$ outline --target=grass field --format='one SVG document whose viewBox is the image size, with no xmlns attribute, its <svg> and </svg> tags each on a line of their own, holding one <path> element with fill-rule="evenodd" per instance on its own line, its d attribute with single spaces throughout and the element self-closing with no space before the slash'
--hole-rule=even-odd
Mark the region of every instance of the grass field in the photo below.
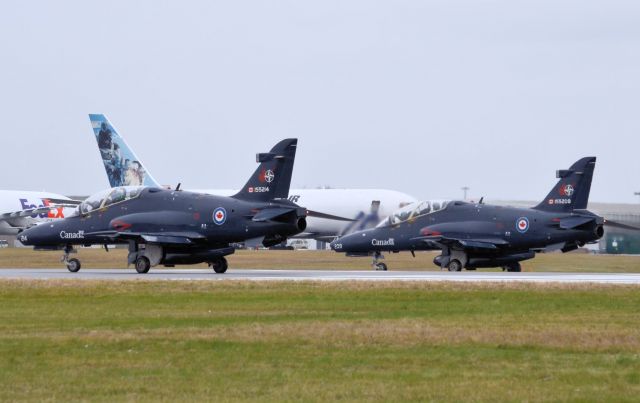
<svg viewBox="0 0 640 403">
<path fill-rule="evenodd" d="M 220 400 L 316 400 L 571 401 L 637 401 L 640 394 L 640 288 L 623 286 L 562 286 L 558 285 L 357 283 L 125 282 L 0 281 L 0 401 Z"/>
<path fill-rule="evenodd" d="M 228 257 L 230 269 L 237 268 L 282 269 L 313 269 L 370 270 L 371 258 L 352 258 L 330 251 L 250 251 L 244 250 Z M 600 255 L 577 253 L 551 253 L 549 254 L 539 254 L 533 259 L 522 263 L 523 271 L 545 272 L 549 271 L 564 272 L 631 272 L 640 273 L 640 256 Z M 23 267 L 36 268 L 65 267 L 59 262 L 62 252 L 44 252 L 27 249 L 6 248 L 0 251 L 0 268 L 18 268 Z M 76 256 L 82 260 L 83 269 L 94 268 L 125 268 L 127 251 L 122 249 L 112 250 L 108 253 L 100 249 L 80 249 Z M 410 253 L 387 254 L 385 261 L 392 270 L 439 270 L 432 262 L 436 252 L 417 253 L 414 259 Z M 177 266 L 185 269 L 193 266 Z M 194 267 L 206 267 L 205 264 Z"/>
</svg>

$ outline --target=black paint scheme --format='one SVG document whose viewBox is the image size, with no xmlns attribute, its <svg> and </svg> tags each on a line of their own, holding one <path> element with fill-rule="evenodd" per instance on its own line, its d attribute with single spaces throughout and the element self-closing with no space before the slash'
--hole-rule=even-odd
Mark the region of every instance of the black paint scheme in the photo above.
<svg viewBox="0 0 640 403">
<path fill-rule="evenodd" d="M 374 265 L 380 264 L 377 260 L 382 252 L 416 251 L 423 250 L 441 250 L 442 254 L 434 259 L 434 263 L 443 269 L 458 271 L 464 268 L 500 267 L 510 271 L 520 271 L 520 261 L 533 258 L 538 251 L 560 250 L 566 252 L 596 241 L 603 236 L 604 219 L 586 210 L 596 158 L 588 157 L 579 160 L 570 169 L 558 171 L 557 175 L 560 179 L 547 196 L 538 206 L 531 208 L 516 208 L 458 201 L 424 202 L 405 207 L 373 229 L 357 232 L 340 238 L 331 243 L 332 250 L 353 255 L 374 254 Z"/>
<path fill-rule="evenodd" d="M 37 249 L 65 249 L 64 260 L 71 271 L 79 270 L 79 261 L 69 263 L 68 255 L 73 245 L 84 245 L 124 243 L 129 244 L 129 254 L 128 263 L 135 263 L 138 272 L 147 272 L 149 267 L 157 265 L 194 264 L 208 261 L 218 273 L 226 271 L 227 265 L 224 256 L 235 252 L 230 244 L 260 237 L 266 247 L 283 242 L 288 237 L 304 230 L 306 226 L 306 210 L 287 200 L 297 143 L 296 138 L 280 141 L 269 153 L 258 154 L 257 159 L 260 165 L 244 187 L 233 197 L 225 197 L 184 191 L 145 187 L 122 187 L 109 189 L 88 199 L 80 205 L 75 216 L 38 226 L 23 232 L 19 238 L 23 244 L 33 246 Z"/>
</svg>

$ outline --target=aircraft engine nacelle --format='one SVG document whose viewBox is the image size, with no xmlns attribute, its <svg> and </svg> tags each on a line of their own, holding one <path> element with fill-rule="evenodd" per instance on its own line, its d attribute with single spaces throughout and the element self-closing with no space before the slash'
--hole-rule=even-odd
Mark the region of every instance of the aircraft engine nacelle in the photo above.
<svg viewBox="0 0 640 403">
<path fill-rule="evenodd" d="M 604 229 L 603 225 L 597 225 L 594 231 L 595 236 L 599 239 L 603 237 L 604 235 Z"/>
<path fill-rule="evenodd" d="M 297 223 L 297 227 L 300 232 L 304 231 L 307 227 L 307 222 L 305 217 L 299 217 Z"/>
</svg>

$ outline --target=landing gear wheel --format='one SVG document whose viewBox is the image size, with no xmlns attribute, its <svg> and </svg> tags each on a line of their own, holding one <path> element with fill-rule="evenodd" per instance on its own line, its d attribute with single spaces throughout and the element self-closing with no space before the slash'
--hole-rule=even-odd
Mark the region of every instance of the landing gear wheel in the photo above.
<svg viewBox="0 0 640 403">
<path fill-rule="evenodd" d="M 210 262 L 210 266 L 212 267 L 215 272 L 215 273 L 222 274 L 226 272 L 228 268 L 228 264 L 226 259 L 222 257 L 212 262 Z"/>
<path fill-rule="evenodd" d="M 387 271 L 387 265 L 384 263 L 377 263 L 376 266 L 376 270 L 381 271 Z"/>
<path fill-rule="evenodd" d="M 135 263 L 135 267 L 137 272 L 141 274 L 149 273 L 148 272 L 151 266 L 148 258 L 144 256 L 140 256 L 136 259 Z"/>
<path fill-rule="evenodd" d="M 69 271 L 74 273 L 77 272 L 81 269 L 81 264 L 79 260 L 75 258 L 71 258 L 73 259 L 69 259 L 66 263 L 66 266 Z"/>
<path fill-rule="evenodd" d="M 503 266 L 503 272 L 506 268 L 506 271 L 511 272 L 521 272 L 521 266 L 519 262 L 514 262 L 516 263 L 511 263 L 505 266 Z"/>
<path fill-rule="evenodd" d="M 447 266 L 449 271 L 454 272 L 458 272 L 462 270 L 462 265 L 460 261 L 456 259 L 454 259 L 449 262 L 448 266 Z"/>
</svg>

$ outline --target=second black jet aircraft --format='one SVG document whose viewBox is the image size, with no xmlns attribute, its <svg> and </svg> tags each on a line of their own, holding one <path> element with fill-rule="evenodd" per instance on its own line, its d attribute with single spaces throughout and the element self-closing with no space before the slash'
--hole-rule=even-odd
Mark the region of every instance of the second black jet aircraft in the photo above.
<svg viewBox="0 0 640 403">
<path fill-rule="evenodd" d="M 433 259 L 436 265 L 449 271 L 472 270 L 485 267 L 500 267 L 509 271 L 521 271 L 520 261 L 533 258 L 536 252 L 553 250 L 570 251 L 589 243 L 595 242 L 603 236 L 605 224 L 634 229 L 623 224 L 609 222 L 586 209 L 596 160 L 595 156 L 579 159 L 570 169 L 557 171 L 558 182 L 540 204 L 532 208 L 516 208 L 458 201 L 425 201 L 406 206 L 373 229 L 357 232 L 340 238 L 330 243 L 333 250 L 351 255 L 373 255 L 375 269 L 386 270 L 387 266 L 379 260 L 382 252 L 441 250 L 442 254 Z"/>
<path fill-rule="evenodd" d="M 257 154 L 257 161 L 261 164 L 244 187 L 235 196 L 227 197 L 151 187 L 119 187 L 110 189 L 88 198 L 78 208 L 74 216 L 28 229 L 20 234 L 19 238 L 22 243 L 43 250 L 64 250 L 63 261 L 71 272 L 76 272 L 81 268 L 80 260 L 69 257 L 74 245 L 103 245 L 124 243 L 129 245 L 128 264 L 134 264 L 138 273 L 147 273 L 151 267 L 158 265 L 194 264 L 208 262 L 216 273 L 224 273 L 228 266 L 225 256 L 234 253 L 234 248 L 229 244 L 261 237 L 264 247 L 275 245 L 304 230 L 306 226 L 306 210 L 287 200 L 296 151 L 297 139 L 287 139 L 280 142 L 268 153 Z"/>
</svg>

